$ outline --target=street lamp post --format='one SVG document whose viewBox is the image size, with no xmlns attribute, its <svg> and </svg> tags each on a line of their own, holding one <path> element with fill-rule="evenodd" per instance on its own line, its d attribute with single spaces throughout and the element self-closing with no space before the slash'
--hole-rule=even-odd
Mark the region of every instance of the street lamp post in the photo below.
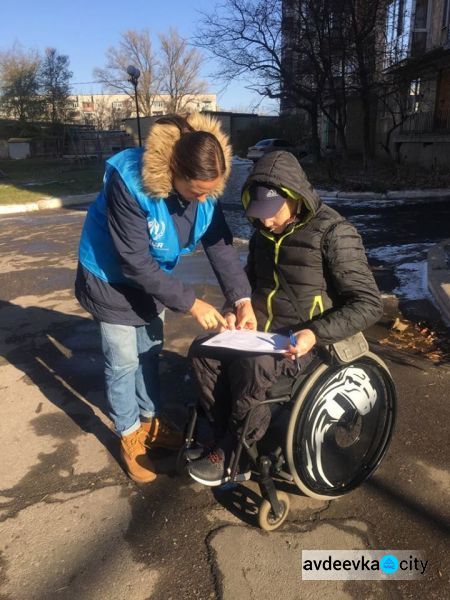
<svg viewBox="0 0 450 600">
<path fill-rule="evenodd" d="M 138 133 L 139 143 L 139 147 L 142 147 L 141 131 L 140 124 L 139 108 L 138 103 L 137 88 L 138 80 L 140 76 L 140 70 L 132 65 L 127 66 L 127 73 L 129 77 L 128 81 L 133 85 L 134 89 L 136 109 L 137 121 Z"/>
</svg>

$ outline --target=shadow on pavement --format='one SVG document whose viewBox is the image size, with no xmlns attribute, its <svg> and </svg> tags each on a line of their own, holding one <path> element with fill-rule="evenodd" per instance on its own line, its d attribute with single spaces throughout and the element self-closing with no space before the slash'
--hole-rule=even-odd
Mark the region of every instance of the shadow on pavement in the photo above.
<svg viewBox="0 0 450 600">
<path fill-rule="evenodd" d="M 50 402 L 63 411 L 84 432 L 92 433 L 108 450 L 118 461 L 118 449 L 117 438 L 111 427 L 105 424 L 99 416 L 98 411 L 108 416 L 103 379 L 103 361 L 97 324 L 91 319 L 33 306 L 24 308 L 6 301 L 0 301 L 0 315 L 2 326 L 3 340 L 0 345 L 1 355 L 16 368 L 25 373 L 27 383 L 37 387 Z M 163 393 L 167 400 L 164 412 L 180 426 L 184 425 L 185 414 L 184 403 L 187 396 L 188 381 L 180 390 L 180 383 L 186 379 L 186 359 L 176 353 L 163 351 L 160 367 Z M 54 423 L 56 438 L 61 430 L 62 423 Z M 42 409 L 42 402 L 35 409 L 37 416 Z M 44 429 L 52 429 L 48 423 Z"/>
</svg>

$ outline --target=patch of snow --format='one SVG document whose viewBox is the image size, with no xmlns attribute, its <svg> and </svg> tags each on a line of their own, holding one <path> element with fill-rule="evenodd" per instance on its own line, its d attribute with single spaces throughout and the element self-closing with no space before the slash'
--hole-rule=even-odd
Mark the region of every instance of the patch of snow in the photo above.
<svg viewBox="0 0 450 600">
<path fill-rule="evenodd" d="M 383 209 L 389 207 L 396 207 L 404 205 L 425 204 L 423 203 L 429 204 L 431 198 L 433 203 L 440 202 L 448 202 L 449 200 L 448 196 L 438 197 L 425 196 L 410 198 L 389 197 L 377 198 L 364 198 L 363 193 L 360 197 L 345 198 L 325 195 L 320 197 L 329 205 L 332 206 L 341 207 Z"/>
<path fill-rule="evenodd" d="M 427 286 L 427 261 L 419 261 L 421 262 L 405 263 L 398 266 L 395 271 L 399 284 L 392 292 L 403 299 L 414 300 L 418 300 L 430 297 Z"/>
<path fill-rule="evenodd" d="M 235 165 L 240 166 L 250 166 L 254 163 L 250 160 L 245 158 L 242 158 L 236 155 L 233 155 L 232 160 L 232 165 L 235 166 Z"/>
<path fill-rule="evenodd" d="M 418 244 L 413 244 L 391 245 L 368 249 L 367 254 L 372 260 L 376 260 L 393 265 L 397 267 L 402 264 L 408 261 L 408 264 L 412 264 L 423 261 L 429 248 L 434 245 L 431 243 L 420 243 Z"/>
</svg>

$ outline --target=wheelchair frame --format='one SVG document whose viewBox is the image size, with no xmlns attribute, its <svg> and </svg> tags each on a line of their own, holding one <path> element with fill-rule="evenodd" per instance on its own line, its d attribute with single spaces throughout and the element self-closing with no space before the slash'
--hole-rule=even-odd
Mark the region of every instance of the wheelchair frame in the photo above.
<svg viewBox="0 0 450 600">
<path fill-rule="evenodd" d="M 292 451 L 292 444 L 284 443 L 284 448 L 278 448 L 278 452 L 272 456 L 259 455 L 256 445 L 250 446 L 246 440 L 251 414 L 260 406 L 266 404 L 281 404 L 293 402 L 293 406 L 290 414 L 288 427 L 285 440 L 293 440 L 297 419 L 307 395 L 320 378 L 330 367 L 356 364 L 359 359 L 348 363 L 344 363 L 330 357 L 328 361 L 323 362 L 310 373 L 303 374 L 294 380 L 290 394 L 283 395 L 262 401 L 253 407 L 246 416 L 243 429 L 238 441 L 230 467 L 230 475 L 229 482 L 237 482 L 242 480 L 239 474 L 239 462 L 244 448 L 256 469 L 258 482 L 263 500 L 260 510 L 259 523 L 263 529 L 272 530 L 280 526 L 287 516 L 289 508 L 289 497 L 282 492 L 277 492 L 273 478 L 276 476 L 296 485 L 305 495 L 318 499 L 324 499 L 328 500 L 337 498 L 344 494 L 333 494 L 328 495 L 315 493 L 305 485 L 298 475 Z M 358 358 L 369 358 L 388 375 L 389 392 L 392 398 L 392 406 L 387 436 L 378 452 L 377 458 L 368 475 L 364 476 L 352 486 L 342 493 L 346 493 L 354 489 L 375 472 L 384 457 L 390 442 L 395 422 L 396 396 L 395 388 L 387 365 L 376 355 L 370 351 Z M 186 442 L 180 453 L 189 449 L 194 440 L 194 432 L 197 419 L 197 406 L 192 404 L 188 407 L 190 412 L 186 437 Z M 286 462 L 290 472 L 284 471 L 282 467 Z M 268 521 L 270 513 L 272 517 L 272 522 Z M 260 518 L 263 511 L 265 518 Z"/>
</svg>

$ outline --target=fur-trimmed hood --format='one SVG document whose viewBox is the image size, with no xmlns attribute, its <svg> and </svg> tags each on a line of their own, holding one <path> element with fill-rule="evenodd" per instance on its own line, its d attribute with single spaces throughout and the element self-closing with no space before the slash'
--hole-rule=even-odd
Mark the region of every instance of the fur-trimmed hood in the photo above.
<svg viewBox="0 0 450 600">
<path fill-rule="evenodd" d="M 155 123 L 152 127 L 148 136 L 142 162 L 142 179 L 145 190 L 151 196 L 159 198 L 165 198 L 173 191 L 172 176 L 169 166 L 174 146 L 180 137 L 180 129 L 174 124 L 161 124 Z M 194 130 L 212 133 L 220 143 L 224 154 L 226 171 L 221 185 L 211 191 L 209 195 L 213 197 L 218 197 L 222 194 L 231 169 L 232 150 L 228 137 L 222 130 L 219 121 L 211 116 L 198 113 L 193 113 L 185 116 L 189 124 Z"/>
</svg>

